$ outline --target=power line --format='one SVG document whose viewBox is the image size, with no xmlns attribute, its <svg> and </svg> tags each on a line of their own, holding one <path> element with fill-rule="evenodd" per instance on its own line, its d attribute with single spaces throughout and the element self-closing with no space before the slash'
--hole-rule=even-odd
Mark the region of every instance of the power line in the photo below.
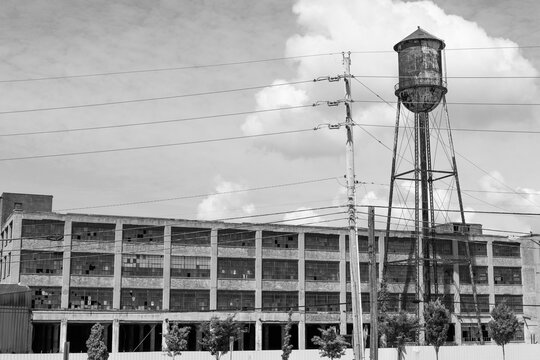
<svg viewBox="0 0 540 360">
<path fill-rule="evenodd" d="M 187 70 L 204 69 L 214 67 L 226 67 L 230 66 L 272 62 L 276 61 L 293 60 L 314 57 L 339 55 L 343 52 L 331 52 L 327 53 L 308 54 L 293 56 L 259 59 L 243 60 L 231 62 L 226 62 L 210 64 L 191 65 L 183 66 L 145 69 L 105 72 L 54 76 L 28 78 L 10 79 L 0 79 L 0 83 L 10 83 L 55 80 L 95 77 L 111 76 L 131 74 L 149 73 Z M 540 45 L 528 45 L 524 46 L 485 47 L 446 48 L 445 51 L 464 51 L 487 50 L 525 49 L 533 49 L 540 48 Z M 394 50 L 361 50 L 350 52 L 353 54 L 365 54 L 388 53 L 394 53 Z"/>
<path fill-rule="evenodd" d="M 304 80 L 302 81 L 297 81 L 285 83 L 261 85 L 248 87 L 220 90 L 210 91 L 195 93 L 176 95 L 158 97 L 134 99 L 123 100 L 106 102 L 75 105 L 26 109 L 18 110 L 4 111 L 0 112 L 0 115 L 35 112 L 59 110 L 106 106 L 113 105 L 133 103 L 146 102 L 161 100 L 166 100 L 183 98 L 219 94 L 261 89 L 271 87 L 276 87 L 290 85 L 294 85 L 306 83 L 312 83 L 312 80 Z"/>
<path fill-rule="evenodd" d="M 225 141 L 238 140 L 263 137 L 299 133 L 314 131 L 310 128 L 308 129 L 300 129 L 287 131 L 283 131 L 250 135 L 237 136 L 212 139 L 207 139 L 173 143 L 130 147 L 110 149 L 84 151 L 64 153 L 24 156 L 7 158 L 0 158 L 0 162 L 22 160 L 50 158 L 69 156 L 75 156 L 95 154 L 128 151 L 146 149 L 191 145 L 206 143 L 212 143 Z"/>
<path fill-rule="evenodd" d="M 211 193 L 193 195 L 189 195 L 159 199 L 155 199 L 120 203 L 91 206 L 73 208 L 55 209 L 56 212 L 65 211 L 82 210 L 102 208 L 115 207 L 127 206 L 162 202 L 188 199 L 228 194 L 262 190 L 278 188 L 290 186 L 303 185 L 312 183 L 325 182 L 331 180 L 337 180 L 337 177 L 329 177 L 325 178 L 315 179 L 294 182 L 263 186 L 251 188 Z M 223 221 L 236 219 L 238 218 L 225 218 L 218 221 Z M 259 215 L 252 215 L 253 218 Z"/>
<path fill-rule="evenodd" d="M 233 116 L 237 116 L 269 112 L 307 108 L 318 106 L 318 104 L 310 104 L 308 105 L 303 105 L 284 107 L 247 111 L 230 113 L 191 117 L 163 120 L 143 122 L 112 125 L 98 126 L 82 128 L 62 129 L 27 132 L 13 133 L 0 134 L 0 137 L 10 137 L 19 136 L 36 135 L 83 131 L 98 130 L 117 128 L 131 127 L 148 125 L 172 123 L 179 122 L 209 119 Z"/>
<path fill-rule="evenodd" d="M 462 128 L 452 128 L 451 131 L 471 132 L 494 133 L 498 133 L 521 134 L 540 134 L 540 130 L 513 130 L 491 129 L 484 129 Z M 367 124 L 361 123 L 357 123 L 357 125 L 366 127 L 389 128 L 393 129 L 395 127 L 391 125 Z M 408 129 L 412 129 L 414 127 L 408 126 L 400 126 L 400 128 Z M 438 130 L 450 130 L 447 128 L 442 128 L 442 127 Z"/>
<path fill-rule="evenodd" d="M 500 76 L 496 75 L 490 76 L 474 76 L 445 76 L 445 78 L 452 79 L 539 79 L 540 76 Z M 399 79 L 416 78 L 413 76 L 389 75 L 355 75 L 353 76 L 361 78 L 390 79 Z"/>
<path fill-rule="evenodd" d="M 210 64 L 192 65 L 186 66 L 159 68 L 134 70 L 107 72 L 56 76 L 31 78 L 13 79 L 8 79 L 0 80 L 0 83 L 30 82 L 35 81 L 56 80 L 80 78 L 95 77 L 132 74 L 148 73 L 174 71 L 197 69 L 204 69 L 214 67 L 224 67 L 229 66 L 271 62 L 275 61 L 290 60 L 322 56 L 341 55 L 341 52 L 336 52 L 334 53 L 324 53 L 272 58 L 248 60 Z"/>
</svg>

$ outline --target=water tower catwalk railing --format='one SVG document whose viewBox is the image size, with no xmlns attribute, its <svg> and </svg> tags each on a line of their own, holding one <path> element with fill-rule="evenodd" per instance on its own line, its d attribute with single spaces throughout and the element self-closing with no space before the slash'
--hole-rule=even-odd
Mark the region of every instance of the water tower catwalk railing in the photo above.
<svg viewBox="0 0 540 360">
<path fill-rule="evenodd" d="M 420 322 L 423 323 L 423 305 L 432 299 L 431 270 L 433 268 L 434 292 L 438 296 L 437 267 L 438 260 L 435 242 L 436 212 L 440 212 L 448 208 L 438 209 L 435 205 L 433 184 L 451 178 L 457 194 L 459 211 L 464 230 L 466 226 L 454 150 L 445 96 L 447 92 L 446 82 L 442 73 L 442 58 L 441 53 L 445 46 L 443 41 L 419 28 L 393 47 L 398 52 L 399 66 L 399 82 L 394 89 L 398 100 L 390 185 L 388 212 L 383 262 L 383 284 L 386 285 L 388 261 L 388 240 L 390 236 L 392 219 L 392 211 L 397 181 L 414 182 L 414 230 L 416 237 L 414 260 L 417 272 L 416 295 L 419 305 L 417 309 Z M 442 113 L 446 115 L 446 123 L 444 127 L 439 126 L 436 130 L 437 135 L 433 140 L 447 151 L 446 169 L 435 169 L 434 166 L 439 166 L 432 155 L 430 112 L 442 105 Z M 402 105 L 414 115 L 414 123 L 409 141 L 415 147 L 405 152 L 397 145 L 408 142 L 400 142 L 400 117 Z M 468 240 L 466 240 L 466 253 L 472 285 L 472 289 L 479 329 L 481 329 L 481 324 Z M 408 153 L 414 158 L 409 160 L 412 167 L 404 170 L 398 169 L 398 163 L 402 164 Z M 416 341 L 423 342 L 423 337 L 420 333 Z M 447 132 L 446 140 L 441 136 L 441 132 Z M 460 234 L 462 239 L 468 239 L 465 234 Z M 410 259 L 404 261 L 410 263 Z"/>
</svg>

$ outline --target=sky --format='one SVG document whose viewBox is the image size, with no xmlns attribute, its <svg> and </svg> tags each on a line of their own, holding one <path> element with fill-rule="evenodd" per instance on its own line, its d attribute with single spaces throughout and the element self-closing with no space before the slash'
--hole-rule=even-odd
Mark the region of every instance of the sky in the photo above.
<svg viewBox="0 0 540 360">
<path fill-rule="evenodd" d="M 444 56 L 448 81 L 448 111 L 467 221 L 483 224 L 485 230 L 507 236 L 540 231 L 540 217 L 491 213 L 540 213 L 540 169 L 536 158 L 540 150 L 540 108 L 539 103 L 540 25 L 533 17 L 540 12 L 540 3 L 533 1 L 500 0 L 464 1 L 339 0 L 255 1 L 159 1 L 5 0 L 0 3 L 0 137 L 1 191 L 54 195 L 54 211 L 171 218 L 260 222 L 285 221 L 289 223 L 336 226 L 344 225 L 346 197 L 344 129 L 331 130 L 326 125 L 344 123 L 344 106 L 328 107 L 325 102 L 344 99 L 344 83 L 312 80 L 343 74 L 342 52 L 351 52 L 352 87 L 356 175 L 360 227 L 367 227 L 364 205 L 376 205 L 376 226 L 384 229 L 389 188 L 395 118 L 397 56 L 392 47 L 419 26 L 446 42 Z M 410 222 L 402 221 L 393 227 L 410 231 Z M 394 211 L 396 218 L 410 216 L 408 212 Z"/>
</svg>

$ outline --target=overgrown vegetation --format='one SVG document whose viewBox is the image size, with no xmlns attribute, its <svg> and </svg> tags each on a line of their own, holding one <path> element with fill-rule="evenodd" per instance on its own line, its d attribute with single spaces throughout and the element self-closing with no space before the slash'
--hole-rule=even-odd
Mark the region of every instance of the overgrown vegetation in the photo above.
<svg viewBox="0 0 540 360">
<path fill-rule="evenodd" d="M 92 326 L 90 335 L 86 342 L 87 350 L 88 360 L 108 360 L 109 355 L 105 341 L 104 336 L 104 327 L 99 323 L 97 323 Z"/>
<path fill-rule="evenodd" d="M 287 323 L 285 327 L 285 335 L 283 339 L 282 350 L 282 354 L 281 356 L 282 360 L 288 360 L 290 355 L 292 351 L 293 346 L 294 345 L 290 344 L 291 340 L 291 334 L 290 334 L 293 322 L 292 321 L 292 308 L 288 313 L 288 319 Z"/>
</svg>

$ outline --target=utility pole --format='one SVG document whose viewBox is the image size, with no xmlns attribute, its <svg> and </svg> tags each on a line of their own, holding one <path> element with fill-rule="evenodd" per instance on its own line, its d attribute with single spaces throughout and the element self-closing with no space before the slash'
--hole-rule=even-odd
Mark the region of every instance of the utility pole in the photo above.
<svg viewBox="0 0 540 360">
<path fill-rule="evenodd" d="M 355 360 L 362 360 L 364 357 L 364 345 L 361 298 L 360 283 L 360 270 L 358 252 L 358 243 L 356 217 L 356 185 L 354 165 L 353 123 L 352 115 L 351 81 L 350 66 L 351 62 L 350 53 L 343 53 L 344 72 L 345 92 L 346 121 L 345 124 L 347 138 L 346 145 L 346 168 L 348 211 L 349 242 L 351 282 L 353 326 L 353 347 Z"/>
<path fill-rule="evenodd" d="M 368 250 L 370 261 L 369 273 L 370 291 L 370 318 L 371 322 L 370 335 L 370 360 L 378 360 L 378 296 L 377 292 L 378 288 L 377 275 L 376 252 L 375 246 L 374 223 L 375 214 L 373 206 L 368 206 Z"/>
</svg>

